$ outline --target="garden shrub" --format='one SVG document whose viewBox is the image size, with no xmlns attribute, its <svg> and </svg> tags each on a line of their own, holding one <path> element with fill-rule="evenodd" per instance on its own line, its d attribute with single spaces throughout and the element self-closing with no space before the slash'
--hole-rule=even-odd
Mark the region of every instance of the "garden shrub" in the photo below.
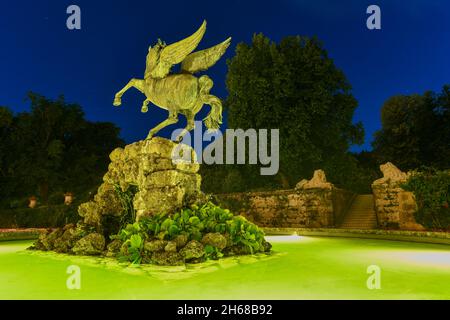
<svg viewBox="0 0 450 320">
<path fill-rule="evenodd" d="M 78 214 L 78 206 L 82 203 L 89 201 L 93 196 L 95 189 L 89 188 L 81 192 L 75 193 L 74 201 L 69 205 L 64 205 L 64 192 L 54 192 L 49 196 L 48 205 L 44 205 L 40 199 L 37 200 L 37 207 L 32 209 L 28 207 L 29 201 L 28 197 L 4 201 L 0 207 L 0 228 L 53 228 L 62 227 L 67 224 L 75 223 L 81 218 Z"/>
<path fill-rule="evenodd" d="M 406 183 L 401 186 L 406 190 L 413 192 L 415 196 L 418 207 L 415 217 L 416 221 L 426 227 L 431 229 L 446 230 L 450 230 L 450 210 L 449 206 L 450 202 L 450 171 L 439 171 L 432 168 L 427 168 L 421 171 L 414 171 Z"/>
<path fill-rule="evenodd" d="M 64 203 L 64 200 L 65 196 L 64 192 L 53 192 L 48 198 L 48 204 L 51 205 L 59 205 Z"/>
<path fill-rule="evenodd" d="M 181 235 L 185 235 L 190 242 L 192 240 L 201 241 L 204 236 L 209 233 L 219 233 L 227 236 L 229 243 L 226 247 L 241 248 L 240 252 L 251 253 L 266 252 L 270 249 L 269 245 L 264 238 L 264 232 L 258 227 L 241 216 L 236 216 L 228 210 L 220 207 L 209 202 L 201 206 L 194 205 L 189 208 L 186 208 L 177 213 L 170 215 L 163 213 L 141 219 L 138 223 L 129 224 L 116 235 L 111 237 L 113 239 L 120 239 L 124 244 L 126 250 L 122 250 L 118 260 L 125 261 L 129 261 L 133 263 L 141 263 L 144 253 L 144 242 L 152 240 L 172 240 Z M 205 245 L 204 249 L 206 257 L 210 259 L 217 259 L 225 255 L 219 248 L 209 245 Z"/>
</svg>

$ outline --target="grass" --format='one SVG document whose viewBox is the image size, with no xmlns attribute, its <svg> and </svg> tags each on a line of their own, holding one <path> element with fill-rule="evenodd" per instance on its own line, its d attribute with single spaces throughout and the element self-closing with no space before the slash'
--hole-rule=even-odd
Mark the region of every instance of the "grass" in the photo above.
<svg viewBox="0 0 450 320">
<path fill-rule="evenodd" d="M 270 237 L 275 254 L 271 256 L 243 257 L 214 261 L 198 266 L 176 267 L 129 267 L 118 264 L 112 260 L 23 251 L 29 245 L 30 241 L 0 242 L 0 299 L 7 299 L 450 299 L 450 247 L 445 245 L 427 244 L 377 240 L 303 237 Z M 81 290 L 70 290 L 66 289 L 67 267 L 73 263 L 81 267 Z M 367 277 L 367 267 L 375 264 L 381 268 L 381 290 L 369 290 L 366 285 Z"/>
</svg>

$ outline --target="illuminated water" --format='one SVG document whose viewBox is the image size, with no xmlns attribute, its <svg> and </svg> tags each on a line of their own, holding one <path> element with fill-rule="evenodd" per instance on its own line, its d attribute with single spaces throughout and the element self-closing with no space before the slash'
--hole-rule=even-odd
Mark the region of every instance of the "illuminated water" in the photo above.
<svg viewBox="0 0 450 320">
<path fill-rule="evenodd" d="M 30 241 L 0 242 L 0 299 L 450 299 L 450 246 L 376 240 L 297 237 L 279 237 L 268 239 L 273 243 L 275 254 L 270 256 L 232 258 L 189 267 L 127 267 L 110 260 L 24 251 Z M 69 276 L 66 272 L 69 265 L 78 265 L 81 271 L 81 290 L 67 290 L 66 281 Z M 381 290 L 368 290 L 366 283 L 368 278 L 367 269 L 369 265 L 378 265 L 381 271 Z"/>
</svg>

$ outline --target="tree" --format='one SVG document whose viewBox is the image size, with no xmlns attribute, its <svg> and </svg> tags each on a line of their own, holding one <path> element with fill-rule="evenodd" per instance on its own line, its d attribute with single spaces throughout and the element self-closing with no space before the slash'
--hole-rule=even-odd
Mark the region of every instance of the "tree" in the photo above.
<svg viewBox="0 0 450 320">
<path fill-rule="evenodd" d="M 110 152 L 117 147 L 123 146 L 124 142 L 119 137 L 120 130 L 116 125 L 106 122 L 87 122 L 71 136 L 66 136 L 65 143 L 65 151 L 63 159 L 64 167 L 64 176 L 61 181 L 61 186 L 66 190 L 71 190 L 75 192 L 83 192 L 86 186 L 95 186 L 100 183 L 110 161 L 109 156 Z"/>
<path fill-rule="evenodd" d="M 109 162 L 108 155 L 115 147 L 122 146 L 123 142 L 119 137 L 119 128 L 110 123 L 94 123 L 86 120 L 80 105 L 67 103 L 62 95 L 56 101 L 31 92 L 28 95 L 32 111 L 20 113 L 14 116 L 0 108 L 0 135 L 4 135 L 5 129 L 3 123 L 7 123 L 7 134 L 0 145 L 0 149 L 9 149 L 0 160 L 1 172 L 6 173 L 4 190 L 1 190 L 5 197 L 25 197 L 38 192 L 43 202 L 47 201 L 50 192 L 62 192 L 69 191 L 82 192 L 99 184 Z"/>
<path fill-rule="evenodd" d="M 403 95 L 393 97 L 387 100 L 381 110 L 382 129 L 375 134 L 375 139 L 373 143 L 374 151 L 382 162 L 391 161 L 405 171 L 423 166 L 431 166 L 442 169 L 450 168 L 450 86 L 444 86 L 441 93 L 437 94 L 431 91 L 427 91 L 422 95 L 416 94 L 407 96 Z"/>
<path fill-rule="evenodd" d="M 324 168 L 329 176 L 341 179 L 342 173 L 347 172 L 346 166 L 349 160 L 348 148 L 351 144 L 363 142 L 363 129 L 361 123 L 355 124 L 351 122 L 357 102 L 351 93 L 351 88 L 345 76 L 335 65 L 317 39 L 297 36 L 284 37 L 278 45 L 262 34 L 256 34 L 250 46 L 244 43 L 238 44 L 235 57 L 228 61 L 227 87 L 229 94 L 225 102 L 225 107 L 228 112 L 228 123 L 230 128 L 280 129 L 280 169 L 277 183 L 269 178 L 259 177 L 258 172 L 247 167 L 240 168 L 246 171 L 245 177 L 258 185 L 263 185 L 269 181 L 280 184 L 284 187 L 290 187 L 302 178 L 309 178 L 315 169 Z"/>
<path fill-rule="evenodd" d="M 13 114 L 11 110 L 5 107 L 0 107 L 0 194 L 6 194 L 7 190 L 8 180 L 9 171 L 7 165 L 7 161 L 11 146 L 10 141 L 11 126 L 13 121 Z"/>
</svg>

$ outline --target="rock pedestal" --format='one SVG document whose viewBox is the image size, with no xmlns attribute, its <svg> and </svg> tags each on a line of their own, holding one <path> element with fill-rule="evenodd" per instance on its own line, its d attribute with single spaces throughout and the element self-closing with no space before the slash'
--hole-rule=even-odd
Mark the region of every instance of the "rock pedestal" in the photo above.
<svg viewBox="0 0 450 320">
<path fill-rule="evenodd" d="M 117 193 L 117 189 L 125 193 L 132 185 L 137 191 L 133 200 L 133 205 L 136 212 L 137 219 L 163 212 L 172 213 L 205 197 L 200 191 L 201 177 L 198 173 L 199 165 L 196 161 L 195 151 L 189 146 L 158 137 L 152 139 L 141 141 L 128 145 L 124 148 L 117 148 L 110 155 L 111 162 L 107 172 L 103 178 L 103 183 L 92 201 L 80 205 L 78 212 L 84 219 L 84 223 L 89 225 L 98 226 L 102 224 L 102 220 L 105 215 L 120 216 L 123 212 L 123 207 Z"/>
</svg>

